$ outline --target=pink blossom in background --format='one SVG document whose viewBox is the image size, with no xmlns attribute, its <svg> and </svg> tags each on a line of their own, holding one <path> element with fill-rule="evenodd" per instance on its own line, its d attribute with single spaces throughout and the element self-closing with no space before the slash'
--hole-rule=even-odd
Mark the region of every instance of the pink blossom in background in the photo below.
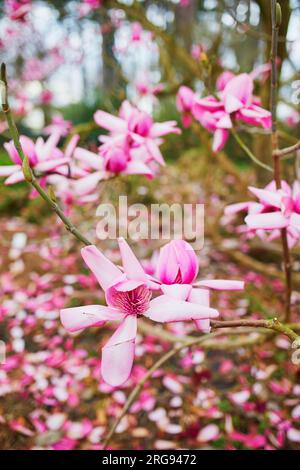
<svg viewBox="0 0 300 470">
<path fill-rule="evenodd" d="M 60 133 L 52 133 L 45 142 L 40 136 L 34 143 L 30 138 L 23 136 L 19 137 L 24 152 L 28 159 L 30 165 L 37 174 L 43 174 L 55 171 L 58 172 L 62 171 L 62 167 L 68 163 L 70 159 L 63 152 L 57 148 L 60 138 Z M 12 141 L 5 143 L 4 146 L 10 157 L 14 165 L 4 166 L 0 166 L 0 176 L 7 177 L 4 184 L 9 185 L 14 184 L 24 180 L 21 164 L 21 160 L 15 147 Z"/>
<path fill-rule="evenodd" d="M 131 25 L 131 41 L 136 42 L 140 41 L 142 37 L 143 28 L 139 22 L 133 22 Z"/>
<path fill-rule="evenodd" d="M 52 101 L 54 97 L 53 93 L 49 90 L 43 90 L 40 95 L 40 99 L 41 103 L 45 105 L 49 105 Z"/>
<path fill-rule="evenodd" d="M 274 240 L 280 236 L 280 229 L 287 228 L 288 242 L 291 248 L 300 241 L 300 184 L 296 180 L 291 188 L 285 181 L 281 181 L 281 189 L 276 189 L 275 181 L 271 181 L 264 189 L 249 187 L 250 192 L 258 198 L 258 202 L 244 202 L 230 205 L 225 208 L 225 215 L 233 215 L 241 211 L 248 214 L 245 219 L 246 226 L 244 231 L 251 236 L 253 234 L 258 235 L 261 239 Z"/>
<path fill-rule="evenodd" d="M 176 105 L 178 110 L 182 115 L 182 123 L 184 127 L 188 127 L 191 125 L 192 119 L 192 111 L 194 103 L 195 98 L 195 94 L 191 88 L 185 86 L 181 86 L 178 91 L 178 92 L 176 96 Z"/>
<path fill-rule="evenodd" d="M 53 133 L 59 133 L 63 137 L 67 135 L 72 128 L 72 122 L 64 119 L 61 115 L 57 114 L 53 116 L 50 124 L 44 128 L 44 134 L 49 135 Z"/>
<path fill-rule="evenodd" d="M 236 291 L 243 290 L 244 286 L 244 282 L 240 281 L 222 280 L 205 280 L 195 281 L 199 271 L 199 263 L 195 252 L 190 244 L 183 240 L 173 240 L 160 249 L 156 275 L 161 284 L 161 289 L 164 294 L 179 300 L 183 300 L 203 305 L 209 308 L 210 304 L 210 290 L 231 290 Z M 195 320 L 196 325 L 202 332 L 210 332 L 210 319 Z"/>
<path fill-rule="evenodd" d="M 218 316 L 218 311 L 210 307 L 176 298 L 172 295 L 164 294 L 152 299 L 152 291 L 157 289 L 157 284 L 148 277 L 132 251 L 124 239 L 118 240 L 123 266 L 123 271 L 106 258 L 95 246 L 88 246 L 81 250 L 82 256 L 86 263 L 93 272 L 105 293 L 107 306 L 95 305 L 63 309 L 61 313 L 61 320 L 65 328 L 71 332 L 81 330 L 88 327 L 103 326 L 108 321 L 121 321 L 120 325 L 102 350 L 101 370 L 103 379 L 112 386 L 119 386 L 127 380 L 131 372 L 134 356 L 138 317 L 143 316 L 157 322 L 163 323 L 213 318 Z"/>
<path fill-rule="evenodd" d="M 4 4 L 5 10 L 6 13 L 9 18 L 14 21 L 25 21 L 26 17 L 30 10 L 31 6 L 31 0 L 5 0 Z"/>
<path fill-rule="evenodd" d="M 181 130 L 176 127 L 176 121 L 169 121 L 161 123 L 154 123 L 152 117 L 147 113 L 140 110 L 132 105 L 128 101 L 124 101 L 120 109 L 118 118 L 104 111 L 97 111 L 94 116 L 95 120 L 97 124 L 110 132 L 109 136 L 100 136 L 99 140 L 102 144 L 99 149 L 99 153 L 103 157 L 105 169 L 114 172 L 129 171 L 129 174 L 145 174 L 151 177 L 154 173 L 152 168 L 157 168 L 157 165 L 164 165 L 165 163 L 159 147 L 163 142 L 163 137 L 171 133 L 179 134 Z"/>
<path fill-rule="evenodd" d="M 222 73 L 217 81 L 218 98 L 211 95 L 201 98 L 192 95 L 193 91 L 182 86 L 179 90 L 177 96 L 177 107 L 183 116 L 183 123 L 185 127 L 191 124 L 191 114 L 205 129 L 214 134 L 213 145 L 213 152 L 219 152 L 225 145 L 229 136 L 229 132 L 235 121 L 242 121 L 250 125 L 260 126 L 266 129 L 270 128 L 271 124 L 271 113 L 260 106 L 259 100 L 253 94 L 254 84 L 252 75 L 244 73 L 239 75 L 234 75 L 231 71 L 226 71 Z"/>
</svg>

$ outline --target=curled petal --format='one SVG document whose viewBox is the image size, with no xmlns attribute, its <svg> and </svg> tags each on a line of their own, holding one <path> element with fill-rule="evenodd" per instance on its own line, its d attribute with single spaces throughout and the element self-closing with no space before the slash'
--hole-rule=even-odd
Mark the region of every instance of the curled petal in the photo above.
<svg viewBox="0 0 300 470">
<path fill-rule="evenodd" d="M 110 339 L 102 349 L 101 373 L 104 381 L 113 386 L 118 386 L 124 383 L 129 378 L 131 371 L 134 358 L 135 344 L 135 340 L 137 332 L 137 317 L 134 315 L 128 315 L 121 324 Z"/>
</svg>

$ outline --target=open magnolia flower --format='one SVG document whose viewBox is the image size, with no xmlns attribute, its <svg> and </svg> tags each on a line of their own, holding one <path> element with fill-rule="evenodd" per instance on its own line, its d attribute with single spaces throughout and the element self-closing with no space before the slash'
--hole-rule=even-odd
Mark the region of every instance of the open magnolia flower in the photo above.
<svg viewBox="0 0 300 470">
<path fill-rule="evenodd" d="M 213 151 L 217 152 L 221 150 L 227 142 L 229 135 L 229 131 L 233 126 L 233 121 L 241 121 L 251 125 L 258 126 L 265 128 L 270 128 L 271 124 L 271 113 L 263 108 L 257 97 L 253 95 L 254 85 L 254 79 L 259 73 L 263 73 L 270 64 L 266 64 L 250 74 L 244 73 L 235 76 L 232 72 L 224 72 L 219 78 L 217 82 L 217 88 L 220 96 L 216 97 L 211 95 L 199 99 L 192 90 L 186 87 L 181 87 L 178 92 L 177 97 L 177 108 L 182 113 L 184 126 L 188 126 L 191 122 L 192 115 L 202 126 L 210 132 L 214 134 L 213 145 Z"/>
<path fill-rule="evenodd" d="M 183 240 L 173 240 L 161 248 L 158 261 L 157 276 L 161 284 L 161 289 L 164 294 L 179 300 L 182 300 L 207 306 L 210 307 L 210 290 L 227 290 L 236 291 L 243 290 L 245 282 L 232 280 L 202 280 L 195 282 L 199 269 L 198 259 L 191 245 Z M 195 320 L 195 323 L 200 330 L 206 333 L 210 331 L 210 318 Z"/>
<path fill-rule="evenodd" d="M 29 138 L 25 136 L 21 136 L 20 141 L 23 151 L 28 158 L 30 167 L 39 175 L 49 174 L 54 172 L 62 174 L 66 174 L 68 170 L 67 164 L 70 163 L 71 155 L 77 142 L 72 139 L 64 154 L 57 146 L 61 136 L 60 132 L 55 132 L 45 141 L 40 136 L 35 143 Z M 0 166 L 0 177 L 7 177 L 4 184 L 9 185 L 24 181 L 24 177 L 22 169 L 22 162 L 16 149 L 14 143 L 11 141 L 4 144 L 4 146 L 15 165 Z"/>
<path fill-rule="evenodd" d="M 140 155 L 144 155 L 147 163 L 153 161 L 161 165 L 165 164 L 163 157 L 160 151 L 159 147 L 163 142 L 162 137 L 171 133 L 180 134 L 180 129 L 176 127 L 176 121 L 168 121 L 160 123 L 154 123 L 152 117 L 148 114 L 131 105 L 128 101 L 124 101 L 120 109 L 118 118 L 104 111 L 97 111 L 94 116 L 96 123 L 101 127 L 110 131 L 110 136 L 101 136 L 100 140 L 104 145 L 100 147 L 100 154 L 106 157 L 107 148 L 105 145 L 112 140 L 116 143 L 125 142 L 129 147 L 129 155 L 131 150 L 139 148 L 141 150 Z"/>
<path fill-rule="evenodd" d="M 246 202 L 230 205 L 225 208 L 225 215 L 230 215 L 235 214 L 241 211 L 246 211 L 248 215 L 244 218 L 247 228 L 245 233 L 255 234 L 265 239 L 265 231 L 270 232 L 268 240 L 272 240 L 280 236 L 280 229 L 286 228 L 287 232 L 289 247 L 293 247 L 300 239 L 300 183 L 295 181 L 292 188 L 284 181 L 281 182 L 281 189 L 276 189 L 275 181 L 271 181 L 264 189 L 249 187 L 249 190 L 257 197 L 259 202 Z"/>
<path fill-rule="evenodd" d="M 95 275 L 100 285 L 105 292 L 107 306 L 99 305 L 92 305 L 65 309 L 61 311 L 61 322 L 68 331 L 73 332 L 89 327 L 102 326 L 108 321 L 121 321 L 120 325 L 102 350 L 101 372 L 104 380 L 112 386 L 118 386 L 125 382 L 130 375 L 133 363 L 137 330 L 137 322 L 139 317 L 143 316 L 160 323 L 208 319 L 218 317 L 218 311 L 198 302 L 188 301 L 184 298 L 180 298 L 168 293 L 152 298 L 152 291 L 157 289 L 157 283 L 147 276 L 141 265 L 125 240 L 122 238 L 118 240 L 123 266 L 123 271 L 109 260 L 93 245 L 85 247 L 81 251 L 83 259 Z"/>
</svg>

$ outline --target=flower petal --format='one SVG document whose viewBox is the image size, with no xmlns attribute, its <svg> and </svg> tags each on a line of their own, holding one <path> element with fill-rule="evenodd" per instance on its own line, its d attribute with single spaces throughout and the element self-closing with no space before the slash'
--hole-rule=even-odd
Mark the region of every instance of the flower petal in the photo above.
<svg viewBox="0 0 300 470">
<path fill-rule="evenodd" d="M 81 250 L 81 254 L 85 262 L 94 274 L 98 281 L 101 287 L 106 291 L 122 274 L 121 270 L 117 267 L 97 249 L 93 244 L 89 246 L 85 247 Z"/>
<path fill-rule="evenodd" d="M 130 247 L 127 243 L 124 238 L 120 237 L 118 240 L 119 247 L 122 259 L 122 262 L 124 270 L 129 279 L 139 281 L 143 281 L 147 282 L 147 277 L 145 272 L 140 263 L 133 252 Z"/>
<path fill-rule="evenodd" d="M 113 386 L 118 386 L 124 383 L 129 378 L 131 371 L 134 358 L 135 344 L 135 340 L 137 332 L 137 317 L 134 315 L 128 315 L 121 324 L 110 339 L 102 349 L 101 373 L 104 381 Z"/>
<path fill-rule="evenodd" d="M 209 280 L 202 280 L 194 284 L 196 286 L 202 287 L 215 290 L 222 290 L 239 291 L 244 289 L 244 282 L 242 281 L 230 280 L 220 280 L 222 279 L 215 280 L 211 280 L 207 279 Z"/>
<path fill-rule="evenodd" d="M 161 322 L 161 323 L 182 321 L 191 320 L 196 320 L 206 318 L 213 318 L 218 317 L 219 313 L 217 310 L 198 304 L 184 301 L 180 301 L 166 295 L 163 295 L 154 299 L 150 303 L 150 307 L 144 315 L 154 321 Z"/>
<path fill-rule="evenodd" d="M 284 228 L 288 226 L 288 219 L 280 212 L 273 212 L 269 213 L 257 214 L 249 215 L 245 218 L 245 222 L 249 228 L 254 229 L 263 229 L 267 230 L 278 229 Z"/>
<path fill-rule="evenodd" d="M 112 115 L 106 112 L 99 110 L 94 114 L 94 119 L 97 124 L 101 127 L 110 131 L 115 132 L 125 132 L 127 129 L 127 122 L 122 119 L 118 117 Z"/>
<path fill-rule="evenodd" d="M 101 326 L 107 321 L 116 321 L 124 319 L 124 314 L 113 308 L 108 307 L 99 305 L 91 305 L 89 306 L 85 306 L 65 309 L 61 310 L 60 315 L 61 321 L 66 330 L 73 332 L 89 327 Z"/>
<path fill-rule="evenodd" d="M 192 288 L 192 286 L 188 284 L 174 284 L 168 285 L 166 284 L 162 284 L 161 287 L 163 294 L 178 300 L 187 300 Z"/>
</svg>

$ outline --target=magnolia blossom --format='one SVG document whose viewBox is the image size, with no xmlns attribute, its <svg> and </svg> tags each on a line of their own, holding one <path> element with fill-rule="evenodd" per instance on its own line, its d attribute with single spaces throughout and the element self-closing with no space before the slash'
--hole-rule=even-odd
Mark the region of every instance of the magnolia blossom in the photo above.
<svg viewBox="0 0 300 470">
<path fill-rule="evenodd" d="M 199 271 L 199 264 L 198 259 L 191 245 L 183 240 L 173 240 L 161 248 L 158 261 L 157 272 L 157 276 L 161 284 L 161 289 L 164 294 L 179 300 L 183 300 L 203 305 L 210 307 L 210 290 L 243 290 L 244 286 L 244 282 L 231 280 L 202 280 L 195 282 L 197 276 Z M 196 325 L 202 332 L 210 332 L 210 321 L 207 317 L 206 319 L 195 320 Z"/>
<path fill-rule="evenodd" d="M 36 173 L 42 175 L 53 172 L 66 173 L 66 164 L 68 164 L 70 160 L 69 149 L 66 149 L 65 155 L 61 150 L 56 147 L 60 139 L 60 133 L 55 132 L 45 141 L 40 136 L 35 143 L 29 138 L 25 136 L 20 136 L 20 141 L 23 151 L 28 158 L 29 164 Z M 8 143 L 5 143 L 4 146 L 15 165 L 4 166 L 0 166 L 0 176 L 8 177 L 5 181 L 6 186 L 23 181 L 24 177 L 22 169 L 22 162 L 13 142 L 12 140 Z"/>
<path fill-rule="evenodd" d="M 5 9 L 8 16 L 11 20 L 16 21 L 24 21 L 31 8 L 31 0 L 5 0 Z"/>
<path fill-rule="evenodd" d="M 58 132 L 62 136 L 66 136 L 71 129 L 72 127 L 72 122 L 64 119 L 61 115 L 57 114 L 53 116 L 50 124 L 44 128 L 44 133 L 47 135 Z"/>
<path fill-rule="evenodd" d="M 192 115 L 191 113 L 193 108 L 195 96 L 193 90 L 186 86 L 181 86 L 178 91 L 176 98 L 176 104 L 178 111 L 182 113 L 182 123 L 184 127 L 188 127 L 191 125 L 192 119 Z"/>
<path fill-rule="evenodd" d="M 159 147 L 163 142 L 162 137 L 171 133 L 180 134 L 181 130 L 176 127 L 176 121 L 168 121 L 161 123 L 154 123 L 152 117 L 148 114 L 131 105 L 128 101 L 124 101 L 119 112 L 119 118 L 103 111 L 97 111 L 94 116 L 95 120 L 97 124 L 110 132 L 110 136 L 101 136 L 100 140 L 105 145 L 100 147 L 100 154 L 106 154 L 107 146 L 112 147 L 118 143 L 123 148 L 128 152 L 124 152 L 130 161 L 131 157 L 131 152 L 138 149 L 139 153 L 144 155 L 145 160 L 149 163 L 154 162 L 161 165 L 165 164 L 163 157 L 160 151 Z"/>
<path fill-rule="evenodd" d="M 188 301 L 168 293 L 152 299 L 152 291 L 157 289 L 157 285 L 145 272 L 124 238 L 118 240 L 123 266 L 123 271 L 109 260 L 93 245 L 85 247 L 81 251 L 83 259 L 96 277 L 105 294 L 107 306 L 99 305 L 92 305 L 65 309 L 61 311 L 61 320 L 64 326 L 68 331 L 73 332 L 89 327 L 102 326 L 108 321 L 119 321 L 120 325 L 112 336 L 102 349 L 101 371 L 104 380 L 112 386 L 119 386 L 127 380 L 131 372 L 134 356 L 138 317 L 142 316 L 161 323 L 214 318 L 218 316 L 218 311 L 198 302 Z"/>
<path fill-rule="evenodd" d="M 177 107 L 179 111 L 183 113 L 183 124 L 186 126 L 191 123 L 191 116 L 198 120 L 202 126 L 210 132 L 214 134 L 213 145 L 213 151 L 216 152 L 220 151 L 226 143 L 229 136 L 229 132 L 235 121 L 242 121 L 248 124 L 262 127 L 268 129 L 271 125 L 271 113 L 263 108 L 258 98 L 253 95 L 254 85 L 254 79 L 257 75 L 257 73 L 248 74 L 244 73 L 236 76 L 231 72 L 227 71 L 222 73 L 217 82 L 217 88 L 220 96 L 216 97 L 211 95 L 198 99 L 188 87 L 180 87 L 177 97 Z"/>
<path fill-rule="evenodd" d="M 225 215 L 232 215 L 244 210 L 248 214 L 245 219 L 246 225 L 245 230 L 248 235 L 257 234 L 261 239 L 274 240 L 280 236 L 280 229 L 287 228 L 287 233 L 289 246 L 292 247 L 300 241 L 300 184 L 297 180 L 291 188 L 285 181 L 281 181 L 281 189 L 277 189 L 274 180 L 263 189 L 253 187 L 249 187 L 250 192 L 258 198 L 258 202 L 252 202 L 252 201 L 230 205 L 225 208 Z"/>
</svg>

